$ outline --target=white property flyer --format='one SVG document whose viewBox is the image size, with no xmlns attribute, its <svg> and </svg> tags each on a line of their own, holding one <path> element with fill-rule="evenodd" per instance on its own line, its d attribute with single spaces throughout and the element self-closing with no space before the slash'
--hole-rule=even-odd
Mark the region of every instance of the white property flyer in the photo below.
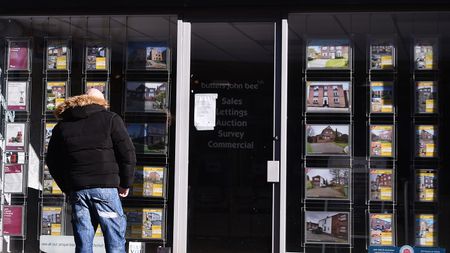
<svg viewBox="0 0 450 253">
<path fill-rule="evenodd" d="M 194 125 L 198 131 L 214 130 L 216 119 L 216 100 L 219 94 L 215 93 L 205 93 L 201 94 L 195 94 L 194 118 Z"/>
<path fill-rule="evenodd" d="M 21 164 L 14 164 L 12 165 L 5 165 L 4 170 L 4 192 L 7 193 L 22 193 L 23 191 L 23 165 Z"/>
<path fill-rule="evenodd" d="M 7 84 L 7 110 L 16 111 L 25 111 L 27 108 L 27 102 L 28 98 L 27 89 L 27 82 L 21 81 L 20 82 L 16 81 L 17 82 L 8 81 Z"/>
<path fill-rule="evenodd" d="M 24 151 L 25 149 L 25 136 L 26 124 L 24 123 L 7 123 L 6 126 L 6 141 L 5 150 L 8 151 Z"/>
</svg>

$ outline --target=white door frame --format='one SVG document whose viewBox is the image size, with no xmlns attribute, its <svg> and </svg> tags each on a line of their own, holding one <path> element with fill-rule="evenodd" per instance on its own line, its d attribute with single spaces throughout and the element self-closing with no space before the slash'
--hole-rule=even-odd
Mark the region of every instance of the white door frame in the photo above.
<svg viewBox="0 0 450 253">
<path fill-rule="evenodd" d="M 287 179 L 287 119 L 288 115 L 287 111 L 288 99 L 288 23 L 287 19 L 282 19 L 281 36 L 281 113 L 280 117 L 281 121 L 280 134 L 280 223 L 280 230 L 279 238 L 280 244 L 279 253 L 286 253 L 286 225 Z"/>
<path fill-rule="evenodd" d="M 176 116 L 175 145 L 174 202 L 173 233 L 173 253 L 186 253 L 187 249 L 188 195 L 188 184 L 189 172 L 188 168 L 189 162 L 189 137 L 190 83 L 191 40 L 191 24 L 178 19 L 177 28 L 177 69 L 176 78 L 177 82 L 176 101 Z"/>
</svg>

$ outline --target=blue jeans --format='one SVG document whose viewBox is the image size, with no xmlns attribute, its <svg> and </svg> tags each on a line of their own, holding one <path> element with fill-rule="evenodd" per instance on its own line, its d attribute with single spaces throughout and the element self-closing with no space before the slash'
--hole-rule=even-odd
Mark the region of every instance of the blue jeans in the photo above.
<svg viewBox="0 0 450 253">
<path fill-rule="evenodd" d="M 91 189 L 85 189 L 74 192 L 72 192 L 70 197 L 72 208 L 72 222 L 74 235 L 76 246 L 76 253 L 93 253 L 93 241 L 96 229 L 100 225 L 104 238 L 106 253 L 125 253 L 125 245 L 126 217 L 123 211 L 117 188 L 93 188 Z"/>
</svg>

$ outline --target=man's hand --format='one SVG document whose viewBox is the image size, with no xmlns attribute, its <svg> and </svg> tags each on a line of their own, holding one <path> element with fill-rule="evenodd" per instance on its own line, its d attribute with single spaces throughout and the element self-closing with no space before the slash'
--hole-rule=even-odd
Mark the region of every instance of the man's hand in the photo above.
<svg viewBox="0 0 450 253">
<path fill-rule="evenodd" d="M 119 196 L 123 198 L 127 197 L 129 193 L 129 188 L 123 188 L 119 186 L 118 190 L 119 192 Z"/>
</svg>

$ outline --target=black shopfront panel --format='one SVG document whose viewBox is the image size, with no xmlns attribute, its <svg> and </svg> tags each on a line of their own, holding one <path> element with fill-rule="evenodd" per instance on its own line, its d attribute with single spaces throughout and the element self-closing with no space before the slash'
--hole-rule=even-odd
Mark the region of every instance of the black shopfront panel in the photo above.
<svg viewBox="0 0 450 253">
<path fill-rule="evenodd" d="M 448 248 L 449 229 L 448 146 L 449 108 L 445 101 L 449 88 L 449 40 L 450 13 L 442 12 L 306 13 L 289 15 L 287 213 L 286 252 L 366 252 L 380 246 L 398 247 L 409 245 L 427 249 Z M 45 172 L 45 142 L 54 119 L 51 114 L 53 96 L 65 88 L 67 96 L 81 94 L 90 85 L 104 88 L 111 101 L 111 109 L 124 117 L 139 149 L 139 172 L 152 174 L 164 186 L 156 188 L 163 196 L 142 196 L 145 191 L 136 191 L 125 205 L 131 208 L 132 222 L 139 223 L 144 211 L 164 220 L 156 219 L 154 238 L 141 238 L 146 234 L 136 229 L 140 235 L 129 234 L 131 240 L 147 242 L 147 251 L 154 252 L 158 246 L 171 246 L 172 230 L 174 134 L 175 123 L 169 113 L 175 112 L 176 16 L 127 16 L 40 17 L 2 18 L 2 93 L 8 103 L 2 107 L 2 136 L 10 139 L 13 145 L 3 146 L 3 195 L 12 194 L 12 199 L 4 202 L 2 213 L 3 243 L 11 235 L 11 251 L 36 252 L 41 234 L 70 234 L 70 209 Z M 272 229 L 272 186 L 266 182 L 266 161 L 273 159 L 274 71 L 274 24 L 256 23 L 192 23 L 191 102 L 188 232 L 188 252 L 270 252 Z M 195 94 L 217 94 L 216 128 L 212 131 L 198 131 L 193 122 Z M 142 101 L 132 104 L 131 89 L 140 86 L 167 92 L 153 101 Z M 105 41 L 109 48 L 110 60 L 95 57 L 95 64 L 87 60 L 87 47 L 100 49 Z M 167 48 L 148 59 L 154 50 L 146 48 Z M 15 122 L 11 122 L 8 111 L 16 111 Z M 19 99 L 8 101 L 8 95 L 15 92 Z M 20 100 L 23 86 L 29 98 Z M 141 139 L 139 128 L 151 137 Z M 266 10 L 264 15 L 274 17 L 280 15 Z M 194 11 L 193 15 L 214 16 L 213 12 L 200 14 Z M 253 20 L 251 12 L 242 20 Z M 33 9 L 40 14 L 48 10 Z M 156 60 L 158 70 L 152 69 Z"/>
</svg>

